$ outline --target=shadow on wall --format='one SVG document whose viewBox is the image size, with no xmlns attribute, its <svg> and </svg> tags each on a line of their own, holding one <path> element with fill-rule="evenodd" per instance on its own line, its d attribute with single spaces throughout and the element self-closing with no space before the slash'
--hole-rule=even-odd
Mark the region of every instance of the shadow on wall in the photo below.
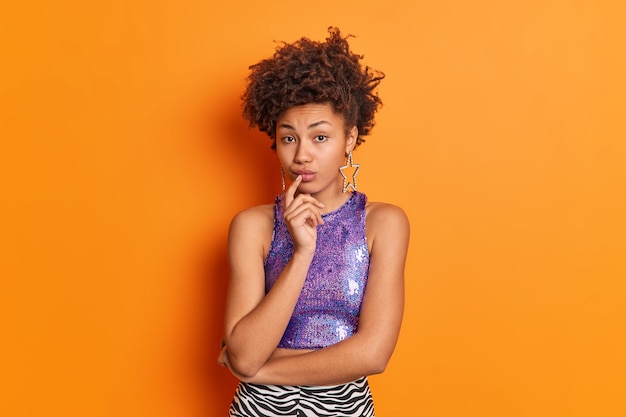
<svg viewBox="0 0 626 417">
<path fill-rule="evenodd" d="M 275 195 L 280 192 L 281 186 L 280 166 L 276 154 L 271 148 L 272 142 L 268 136 L 255 128 L 250 128 L 247 120 L 243 120 L 240 96 L 242 92 L 240 85 L 236 85 L 216 97 L 219 104 L 214 104 L 211 108 L 215 109 L 206 121 L 204 137 L 207 152 L 216 154 L 220 159 L 220 178 L 215 179 L 222 187 L 226 188 L 224 193 L 216 197 L 239 203 L 238 210 L 254 205 L 271 203 Z"/>
<path fill-rule="evenodd" d="M 208 156 L 207 160 L 220 161 L 219 178 L 211 178 L 209 192 L 213 194 L 211 205 L 216 207 L 207 215 L 217 216 L 225 220 L 218 228 L 210 231 L 200 244 L 195 261 L 194 276 L 197 281 L 195 299 L 198 304 L 197 312 L 200 317 L 194 317 L 194 323 L 198 323 L 190 342 L 192 371 L 195 376 L 194 386 L 198 389 L 197 398 L 205 415 L 226 414 L 238 382 L 227 369 L 217 365 L 216 361 L 223 332 L 223 322 L 229 270 L 227 256 L 227 224 L 237 212 L 252 205 L 272 203 L 281 186 L 279 167 L 275 154 L 270 148 L 271 142 L 268 137 L 257 130 L 249 128 L 247 121 L 242 118 L 239 86 L 232 86 L 217 94 L 213 91 L 210 98 L 213 102 L 202 108 L 217 109 L 207 114 L 205 110 L 200 116 L 200 147 Z"/>
<path fill-rule="evenodd" d="M 235 390 L 238 381 L 224 368 L 218 365 L 216 361 L 223 332 L 223 321 L 228 279 L 228 271 L 226 241 L 219 245 L 212 238 L 212 244 L 205 247 L 204 256 L 200 256 L 198 260 L 198 275 L 201 283 L 198 287 L 199 317 L 196 321 L 199 325 L 195 332 L 196 340 L 190 347 L 194 350 L 190 356 L 192 369 L 196 378 L 197 397 L 201 409 L 208 415 L 215 414 L 215 410 L 220 410 L 220 415 L 225 415 Z"/>
</svg>

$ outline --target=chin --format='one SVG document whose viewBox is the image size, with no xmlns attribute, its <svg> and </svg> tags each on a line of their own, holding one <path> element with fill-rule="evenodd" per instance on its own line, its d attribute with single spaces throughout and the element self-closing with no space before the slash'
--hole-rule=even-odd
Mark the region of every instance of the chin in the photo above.
<svg viewBox="0 0 626 417">
<path fill-rule="evenodd" d="M 299 193 L 312 194 L 318 193 L 320 191 L 321 191 L 319 186 L 314 185 L 311 181 L 307 183 L 301 183 L 298 188 Z"/>
</svg>

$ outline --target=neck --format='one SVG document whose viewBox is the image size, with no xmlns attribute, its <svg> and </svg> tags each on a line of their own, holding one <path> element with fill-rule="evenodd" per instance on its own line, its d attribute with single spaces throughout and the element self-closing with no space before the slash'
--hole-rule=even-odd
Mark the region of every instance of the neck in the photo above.
<svg viewBox="0 0 626 417">
<path fill-rule="evenodd" d="M 316 199 L 322 203 L 324 207 L 321 211 L 322 214 L 325 214 L 334 211 L 340 207 L 348 200 L 351 195 L 351 192 L 342 192 L 342 186 L 343 180 L 341 178 L 341 182 L 338 182 L 336 187 L 330 187 L 327 189 L 318 193 L 311 195 Z"/>
</svg>

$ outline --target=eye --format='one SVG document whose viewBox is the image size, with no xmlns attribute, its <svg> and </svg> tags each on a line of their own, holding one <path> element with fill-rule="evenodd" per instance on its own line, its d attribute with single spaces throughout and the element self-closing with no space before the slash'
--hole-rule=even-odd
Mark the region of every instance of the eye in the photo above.
<svg viewBox="0 0 626 417">
<path fill-rule="evenodd" d="M 295 142 L 296 139 L 292 136 L 284 136 L 286 137 L 282 137 L 281 140 L 284 143 L 291 143 Z"/>
<path fill-rule="evenodd" d="M 325 142 L 328 138 L 327 136 L 323 135 L 318 135 L 314 137 L 314 141 L 317 142 Z"/>
</svg>

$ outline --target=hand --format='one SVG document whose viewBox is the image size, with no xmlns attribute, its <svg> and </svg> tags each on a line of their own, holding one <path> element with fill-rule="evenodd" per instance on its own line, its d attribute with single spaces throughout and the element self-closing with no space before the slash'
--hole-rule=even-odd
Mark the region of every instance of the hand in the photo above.
<svg viewBox="0 0 626 417">
<path fill-rule="evenodd" d="M 316 248 L 317 226 L 323 224 L 323 221 L 320 210 L 325 206 L 309 194 L 301 194 L 295 195 L 298 187 L 302 181 L 302 177 L 298 175 L 286 191 L 285 198 L 284 218 L 290 233 L 294 242 L 294 250 L 304 250 L 308 251 L 312 254 Z"/>
<path fill-rule="evenodd" d="M 229 368 L 229 359 L 228 355 L 227 348 L 226 346 L 222 346 L 219 354 L 217 359 L 217 363 L 221 366 L 228 368 Z"/>
<path fill-rule="evenodd" d="M 220 352 L 217 359 L 217 363 L 221 366 L 226 367 L 228 367 L 229 361 L 229 357 L 227 351 L 227 347 L 226 347 L 224 339 L 222 339 L 220 343 Z"/>
</svg>

